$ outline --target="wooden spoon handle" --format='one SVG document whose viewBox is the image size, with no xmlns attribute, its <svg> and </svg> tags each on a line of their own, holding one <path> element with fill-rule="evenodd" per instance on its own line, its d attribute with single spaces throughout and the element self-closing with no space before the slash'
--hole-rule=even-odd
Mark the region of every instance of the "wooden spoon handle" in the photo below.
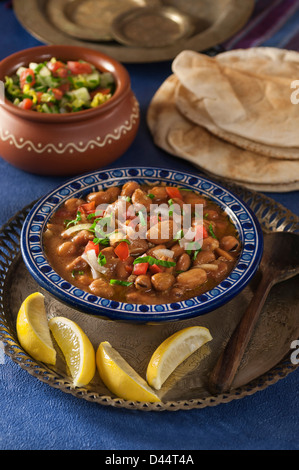
<svg viewBox="0 0 299 470">
<path fill-rule="evenodd" d="M 273 284 L 272 278 L 268 273 L 264 273 L 260 283 L 248 307 L 239 323 L 233 333 L 226 347 L 220 356 L 209 378 L 209 388 L 211 392 L 215 394 L 225 392 L 229 390 L 241 361 L 258 319 L 263 306 L 270 290 Z"/>
</svg>

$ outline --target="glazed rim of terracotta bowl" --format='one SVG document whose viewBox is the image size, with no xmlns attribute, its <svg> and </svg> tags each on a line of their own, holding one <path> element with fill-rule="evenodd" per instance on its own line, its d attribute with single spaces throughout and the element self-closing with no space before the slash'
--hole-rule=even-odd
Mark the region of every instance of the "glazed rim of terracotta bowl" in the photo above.
<svg viewBox="0 0 299 470">
<path fill-rule="evenodd" d="M 53 57 L 63 61 L 74 60 L 84 60 L 91 63 L 100 71 L 106 71 L 113 74 L 116 84 L 116 89 L 113 95 L 107 102 L 96 108 L 79 111 L 73 113 L 59 114 L 54 114 L 40 113 L 30 110 L 24 110 L 16 106 L 6 98 L 1 104 L 7 111 L 12 112 L 21 118 L 42 122 L 67 122 L 88 119 L 96 115 L 101 115 L 110 109 L 115 107 L 124 99 L 131 88 L 130 78 L 128 72 L 118 61 L 103 53 L 88 48 L 75 46 L 53 45 L 45 45 L 23 50 L 13 54 L 3 59 L 0 63 L 0 80 L 4 81 L 6 76 L 10 76 L 14 74 L 20 66 L 28 66 L 30 62 L 42 62 L 49 60 Z"/>
</svg>

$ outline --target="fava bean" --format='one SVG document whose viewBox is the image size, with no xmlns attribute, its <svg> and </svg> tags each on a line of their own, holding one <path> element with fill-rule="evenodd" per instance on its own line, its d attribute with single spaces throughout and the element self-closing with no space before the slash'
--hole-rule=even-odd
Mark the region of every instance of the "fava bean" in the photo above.
<svg viewBox="0 0 299 470">
<path fill-rule="evenodd" d="M 184 286 L 188 289 L 195 289 L 195 288 L 200 286 L 206 282 L 207 278 L 207 272 L 200 268 L 196 268 L 179 274 L 177 277 L 177 281 L 180 286 Z"/>
<path fill-rule="evenodd" d="M 147 197 L 146 193 L 139 188 L 135 190 L 132 196 L 132 203 L 137 206 L 137 211 L 139 207 L 140 206 L 144 206 L 148 212 L 150 210 L 150 206 L 152 203 L 151 199 L 148 197 Z"/>
<path fill-rule="evenodd" d="M 190 268 L 191 264 L 191 260 L 189 255 L 187 253 L 183 253 L 179 258 L 177 262 L 176 269 L 178 271 L 186 271 Z"/>
<path fill-rule="evenodd" d="M 223 237 L 220 242 L 220 247 L 226 251 L 234 251 L 238 249 L 239 247 L 239 241 L 233 236 L 229 235 Z"/>
<path fill-rule="evenodd" d="M 75 254 L 77 249 L 75 245 L 70 241 L 67 241 L 58 246 L 58 247 L 57 251 L 60 256 L 64 256 L 73 255 Z"/>
<path fill-rule="evenodd" d="M 121 196 L 130 197 L 131 197 L 135 190 L 139 188 L 140 188 L 140 186 L 137 182 L 133 181 L 130 182 L 126 183 L 125 183 L 123 187 L 121 192 Z"/>
<path fill-rule="evenodd" d="M 87 267 L 87 264 L 85 260 L 80 256 L 74 259 L 71 263 L 66 266 L 66 270 L 71 272 L 74 270 L 79 269 L 77 270 L 83 269 Z"/>
<path fill-rule="evenodd" d="M 168 273 L 166 273 L 160 272 L 162 273 L 157 273 L 152 276 L 151 281 L 156 291 L 165 291 L 169 289 L 173 286 L 175 282 L 175 278 L 172 274 Z"/>
<path fill-rule="evenodd" d="M 166 202 L 169 198 L 166 191 L 166 188 L 162 186 L 155 186 L 149 190 L 149 193 L 154 195 L 154 202 L 157 203 L 162 202 Z"/>
<path fill-rule="evenodd" d="M 70 212 L 76 212 L 80 205 L 87 203 L 86 202 L 86 201 L 82 199 L 74 198 L 70 198 L 64 203 L 65 209 L 69 211 Z"/>
<path fill-rule="evenodd" d="M 202 264 L 207 264 L 212 262 L 216 259 L 215 255 L 213 251 L 200 251 L 197 255 L 193 263 L 194 267 L 195 266 Z"/>
<path fill-rule="evenodd" d="M 94 236 L 95 235 L 91 232 L 87 230 L 82 230 L 76 234 L 72 239 L 72 241 L 75 245 L 80 246 L 85 245 L 89 242 L 87 241 L 93 240 Z"/>
<path fill-rule="evenodd" d="M 138 275 L 134 283 L 137 290 L 141 290 L 145 291 L 150 290 L 152 286 L 151 284 L 151 280 L 150 276 L 146 275 Z"/>
<path fill-rule="evenodd" d="M 219 241 L 216 239 L 212 237 L 208 237 L 204 239 L 203 238 L 202 249 L 204 251 L 208 250 L 212 251 L 219 247 Z"/>
<path fill-rule="evenodd" d="M 98 296 L 106 298 L 110 298 L 112 297 L 114 293 L 114 289 L 112 285 L 111 285 L 106 281 L 102 279 L 95 279 L 89 286 L 90 291 L 97 296 Z"/>
</svg>

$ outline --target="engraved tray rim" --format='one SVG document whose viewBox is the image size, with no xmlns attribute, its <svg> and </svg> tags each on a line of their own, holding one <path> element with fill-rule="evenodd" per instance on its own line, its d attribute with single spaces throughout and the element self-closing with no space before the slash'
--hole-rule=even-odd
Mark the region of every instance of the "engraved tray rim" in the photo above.
<svg viewBox="0 0 299 470">
<path fill-rule="evenodd" d="M 207 397 L 157 403 L 137 402 L 125 400 L 107 395 L 100 395 L 84 387 L 73 388 L 70 382 L 43 364 L 32 359 L 19 345 L 16 336 L 15 327 L 11 325 L 5 313 L 5 295 L 4 288 L 6 280 L 13 270 L 16 259 L 20 257 L 20 235 L 22 223 L 36 201 L 19 211 L 4 224 L 0 230 L 0 339 L 3 343 L 5 352 L 10 358 L 24 370 L 41 381 L 64 392 L 85 400 L 107 406 L 144 411 L 170 411 L 200 409 L 225 403 L 242 398 L 263 390 L 279 381 L 298 368 L 298 365 L 291 363 L 287 356 L 265 373 L 248 383 L 223 394 L 213 395 Z M 283 206 L 267 196 L 230 182 L 227 186 L 241 197 L 251 206 L 258 218 L 262 218 L 261 222 L 265 232 L 276 230 L 281 231 L 290 231 L 299 232 L 299 217 Z M 264 218 L 265 209 L 270 210 L 270 217 Z"/>
<path fill-rule="evenodd" d="M 196 35 L 192 36 L 186 40 L 179 41 L 173 45 L 157 48 L 153 48 L 125 46 L 121 44 L 106 44 L 103 42 L 98 43 L 90 41 L 85 41 L 73 38 L 69 36 L 53 26 L 50 20 L 43 15 L 43 9 L 40 5 L 40 0 L 27 0 L 25 9 L 23 0 L 13 0 L 14 11 L 19 21 L 28 32 L 40 41 L 50 44 L 68 44 L 80 46 L 84 45 L 93 49 L 97 49 L 115 58 L 120 61 L 130 63 L 143 63 L 158 62 L 173 59 L 182 49 L 206 50 L 216 46 L 227 40 L 243 28 L 250 18 L 254 9 L 255 4 L 254 0 L 247 0 L 247 2 L 242 2 L 242 0 L 230 0 L 227 10 L 220 15 L 219 20 L 214 22 L 211 27 Z M 219 30 L 222 26 L 223 31 Z"/>
</svg>

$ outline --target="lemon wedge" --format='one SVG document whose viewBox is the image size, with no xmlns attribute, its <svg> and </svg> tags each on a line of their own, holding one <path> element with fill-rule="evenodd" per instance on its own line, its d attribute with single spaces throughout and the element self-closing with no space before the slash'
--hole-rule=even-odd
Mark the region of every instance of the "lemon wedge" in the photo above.
<svg viewBox="0 0 299 470">
<path fill-rule="evenodd" d="M 100 343 L 96 353 L 96 361 L 99 374 L 107 388 L 118 397 L 128 400 L 143 402 L 161 402 L 159 398 L 146 382 L 126 361 L 111 345 L 108 341 Z"/>
<path fill-rule="evenodd" d="M 175 333 L 162 342 L 160 346 L 156 349 L 151 358 L 148 365 L 146 375 L 147 381 L 149 385 L 157 390 L 161 389 L 162 385 L 170 375 L 181 363 L 202 346 L 213 339 L 208 329 L 204 327 L 195 326 L 193 327 L 188 327 Z"/>
<path fill-rule="evenodd" d="M 44 296 L 40 292 L 35 292 L 28 296 L 23 302 L 17 315 L 16 328 L 18 340 L 25 351 L 36 360 L 52 365 L 55 365 L 56 361 L 56 352 L 53 345 L 49 329 L 44 300 Z"/>
<path fill-rule="evenodd" d="M 73 321 L 64 317 L 59 316 L 57 317 L 53 317 L 49 322 L 49 327 L 52 334 L 64 357 L 70 373 L 73 379 L 73 385 L 76 387 L 85 386 L 91 381 L 94 376 L 96 370 L 95 359 L 95 350 L 90 340 L 81 328 Z"/>
</svg>

